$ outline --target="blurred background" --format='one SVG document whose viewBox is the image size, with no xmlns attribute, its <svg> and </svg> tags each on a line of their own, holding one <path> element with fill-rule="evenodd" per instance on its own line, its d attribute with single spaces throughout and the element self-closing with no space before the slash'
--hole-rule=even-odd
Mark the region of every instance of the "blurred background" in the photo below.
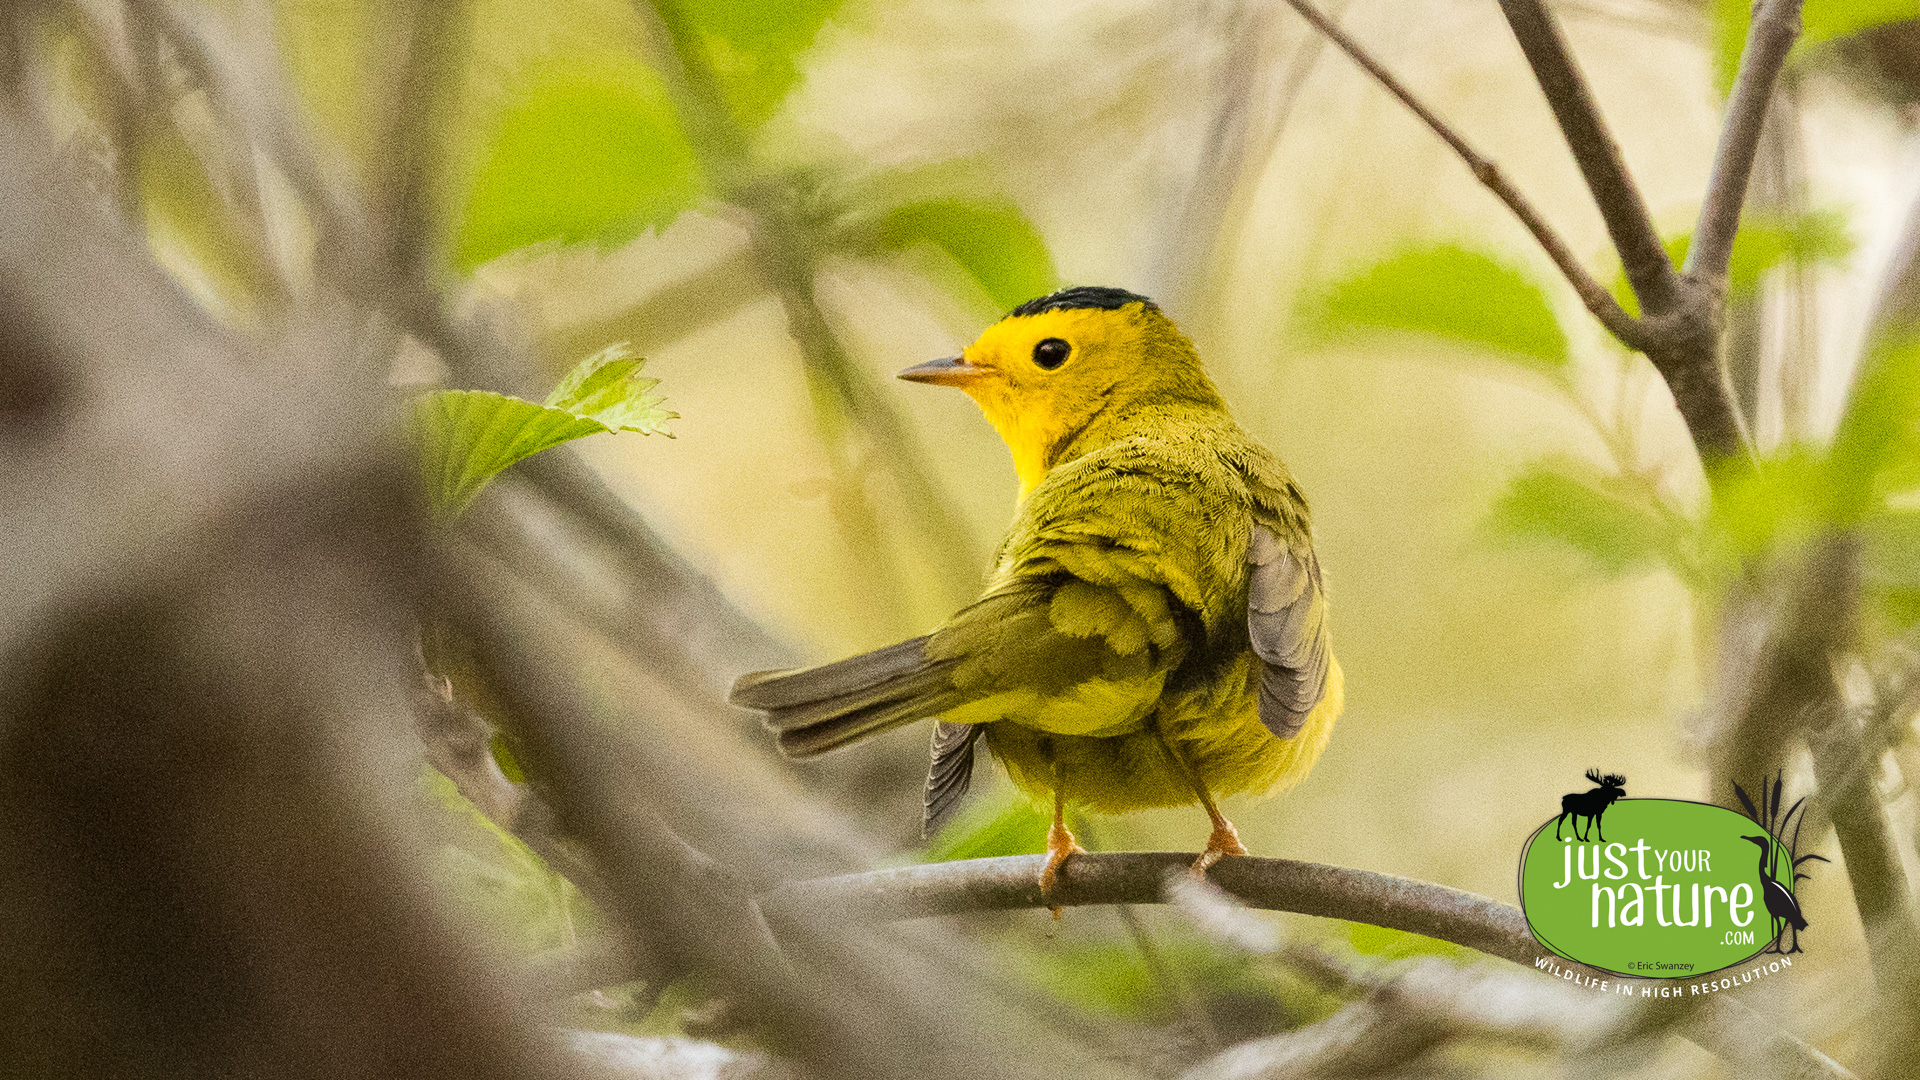
<svg viewBox="0 0 1920 1080">
<path fill-rule="evenodd" d="M 583 357 L 627 341 L 676 413 L 669 438 L 616 433 L 580 441 L 568 491 L 603 484 L 625 507 L 600 507 L 668 585 L 632 584 L 604 549 L 578 575 L 569 665 L 598 709 L 646 711 L 670 683 L 681 704 L 632 721 L 725 782 L 694 801 L 836 837 L 846 868 L 1041 850 L 1046 819 L 983 766 L 966 813 L 930 845 L 918 836 L 928 731 L 913 726 L 815 762 L 779 763 L 751 722 L 716 706 L 726 682 L 749 667 L 826 661 L 926 631 L 976 594 L 1017 492 L 1007 451 L 965 395 L 894 381 L 896 370 L 959 350 L 1015 303 L 1068 284 L 1112 285 L 1152 295 L 1195 341 L 1240 422 L 1285 459 L 1309 497 L 1349 702 L 1321 764 L 1294 792 L 1225 806 L 1252 852 L 1405 875 L 1513 902 L 1520 848 L 1589 767 L 1626 774 L 1629 795 L 1731 801 L 1715 761 L 1725 617 L 1756 562 L 1799 548 L 1819 481 L 1791 468 L 1835 440 L 1888 311 L 1920 305 L 1920 14 L 1910 2 L 1816 2 L 1772 104 L 1729 285 L 1728 368 L 1759 457 L 1784 464 L 1736 505 L 1716 503 L 1664 382 L 1596 326 L 1532 238 L 1441 142 L 1283 4 L 1238 0 L 1081 3 L 749 2 L 238 0 L 204 3 L 16 3 L 8 52 L 12 107 L 225 336 L 273 341 L 339 293 L 364 310 L 388 284 L 355 260 L 373 258 L 421 286 L 355 329 L 341 363 L 393 401 L 427 387 L 475 386 L 536 399 Z M 1054 925 L 1034 911 L 971 927 L 1026 986 L 1126 1023 L 1192 1025 L 1206 1047 L 1331 1015 L 1333 992 L 1220 951 L 1177 913 L 1083 910 Z M 1744 3 L 1572 0 L 1552 5 L 1663 234 L 1682 251 L 1706 181 L 1748 14 Z M 1324 8 L 1531 197 L 1598 279 L 1628 291 L 1599 216 L 1507 25 L 1491 3 L 1333 1 Z M 436 894 L 514 964 L 591 938 L 599 916 L 551 849 L 533 855 L 467 787 L 424 771 L 420 858 Z M 1865 936 L 1843 871 L 1825 866 L 1804 889 L 1809 949 L 1760 1007 L 1845 1064 L 1863 1061 L 1874 1015 Z M 1858 607 L 1858 683 L 1920 614 L 1920 507 L 1897 461 L 1879 475 Z M 700 980 L 572 999 L 569 1022 L 778 1050 Z M 1910 709 L 1866 766 L 1907 882 L 1920 870 Z M 535 506 L 559 481 L 519 467 L 479 498 L 472 518 L 527 545 L 574 543 Z M 1291 916 L 1269 925 L 1359 965 L 1465 951 L 1388 931 Z M 1205 819 L 1197 808 L 1083 822 L 1094 850 L 1196 849 Z M 689 674 L 648 663 L 593 596 L 653 607 L 639 622 L 684 647 Z M 1650 1075 L 1715 1075 L 1717 1059 L 1675 1038 L 1613 1066 Z M 1456 1056 L 1445 1073 L 1539 1075 L 1542 1058 Z M 488 729 L 512 730 L 500 692 L 470 687 L 447 666 Z M 1782 744 L 1789 799 L 1816 787 L 1806 751 Z M 520 782 L 514 736 L 491 735 L 506 780 Z M 1823 816 L 1801 848 L 1838 857 Z"/>
</svg>

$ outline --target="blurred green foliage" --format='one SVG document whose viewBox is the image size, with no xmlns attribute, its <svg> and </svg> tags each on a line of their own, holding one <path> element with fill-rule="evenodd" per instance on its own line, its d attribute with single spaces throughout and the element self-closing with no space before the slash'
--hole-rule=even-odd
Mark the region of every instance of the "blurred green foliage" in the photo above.
<svg viewBox="0 0 1920 1080">
<path fill-rule="evenodd" d="M 1764 275 L 1777 267 L 1829 265 L 1840 264 L 1854 252 L 1855 243 L 1847 231 L 1845 214 L 1833 209 L 1819 209 L 1796 215 L 1782 215 L 1751 211 L 1743 215 L 1729 259 L 1727 288 L 1730 299 L 1749 298 L 1758 292 Z M 1639 303 L 1622 269 L 1610 284 L 1612 293 L 1630 315 L 1639 317 Z M 1667 236 L 1662 243 L 1675 267 L 1682 265 L 1690 249 L 1691 232 Z"/>
<path fill-rule="evenodd" d="M 1331 286 L 1311 301 L 1304 320 L 1308 331 L 1326 335 L 1355 330 L 1414 332 L 1497 351 L 1523 366 L 1557 376 L 1568 360 L 1568 340 L 1544 291 L 1524 273 L 1487 254 L 1454 244 L 1407 248 Z"/>
<path fill-rule="evenodd" d="M 638 375 L 645 359 L 628 354 L 625 344 L 617 344 L 579 363 L 552 391 L 543 405 L 488 391 L 457 390 L 429 392 L 415 401 L 414 424 L 430 506 L 439 518 L 458 515 L 497 473 L 523 458 L 556 445 L 590 435 L 623 431 L 671 436 L 664 423 L 678 415 L 661 407 L 664 399 L 652 392 L 658 381 Z"/>
<path fill-rule="evenodd" d="M 1347 923 L 1347 942 L 1357 953 L 1380 960 L 1401 960 L 1419 956 L 1435 956 L 1453 960 L 1468 960 L 1477 955 L 1459 945 L 1413 933 L 1361 923 Z"/>
<path fill-rule="evenodd" d="M 1664 565 L 1691 583 L 1704 583 L 1695 524 L 1668 506 L 1644 475 L 1636 474 L 1607 474 L 1577 459 L 1564 458 L 1535 462 L 1514 478 L 1493 506 L 1487 522 L 1497 536 L 1533 541 L 1555 541 L 1579 551 L 1605 572 L 1613 573 Z"/>
<path fill-rule="evenodd" d="M 1010 204 L 990 204 L 946 200 L 911 204 L 892 210 L 881 222 L 877 236 L 883 248 L 898 250 L 929 243 L 949 256 L 1001 310 L 1010 310 L 1026 300 L 1053 291 L 1060 282 L 1045 240 L 1024 214 Z"/>
<path fill-rule="evenodd" d="M 736 121 L 753 127 L 772 115 L 799 79 L 798 55 L 811 44 L 821 28 L 839 6 L 839 0 L 683 0 L 676 4 L 656 4 L 664 12 L 675 10 L 698 35 L 708 60 L 720 80 Z"/>
<path fill-rule="evenodd" d="M 702 172 L 657 74 L 636 59 L 612 54 L 552 63 L 530 78 L 520 96 L 502 115 L 472 183 L 458 231 L 455 261 L 465 270 L 511 250 L 544 241 L 622 243 L 648 229 L 664 226 L 697 201 L 703 191 Z"/>
<path fill-rule="evenodd" d="M 422 772 L 421 785 L 432 804 L 440 810 L 444 831 L 437 855 L 441 883 L 502 942 L 524 955 L 570 946 L 593 917 L 578 890 L 517 838 L 499 827 L 462 796 L 447 777 L 429 767 Z"/>
<path fill-rule="evenodd" d="M 936 835 L 921 854 L 921 862 L 933 862 L 1041 853 L 1045 850 L 1046 837 L 1051 825 L 1051 817 L 1026 799 L 1009 792 L 997 798 L 975 798 L 960 814 Z"/>
<path fill-rule="evenodd" d="M 1611 471 L 1568 456 L 1533 462 L 1513 478 L 1490 508 L 1486 530 L 1493 538 L 1560 545 L 1577 552 L 1605 575 L 1663 566 L 1697 591 L 1710 592 L 1732 579 L 1750 559 L 1807 542 L 1827 530 L 1860 529 L 1865 539 L 1866 575 L 1875 608 L 1889 624 L 1904 625 L 1920 615 L 1920 560 L 1906 544 L 1920 540 L 1912 507 L 1896 508 L 1892 501 L 1920 490 L 1920 336 L 1879 340 L 1864 358 L 1849 406 L 1828 446 L 1788 445 L 1760 459 L 1721 463 L 1713 479 L 1711 504 L 1704 513 L 1686 511 L 1650 474 L 1617 459 Z M 1421 333 L 1500 356 L 1526 369 L 1553 375 L 1559 391 L 1573 398 L 1579 391 L 1567 377 L 1568 340 L 1542 290 L 1518 270 L 1489 255 L 1453 245 L 1407 248 L 1325 288 L 1306 309 L 1308 328 L 1322 334 L 1389 331 Z M 1736 297 L 1756 294 L 1766 273 L 1774 267 L 1838 262 L 1854 249 L 1841 214 L 1826 210 L 1788 217 L 1748 214 L 1743 220 L 1729 267 L 1729 293 Z M 1665 242 L 1676 264 L 1684 260 L 1690 238 L 1682 234 Z M 1613 288 L 1630 313 L 1638 308 L 1622 273 Z"/>
<path fill-rule="evenodd" d="M 1920 4 L 1912 0 L 1808 0 L 1802 10 L 1802 33 L 1789 62 L 1806 50 L 1871 27 L 1920 17 Z M 1731 88 L 1752 19 L 1752 0 L 1714 0 L 1712 11 L 1715 85 L 1724 96 Z"/>
</svg>

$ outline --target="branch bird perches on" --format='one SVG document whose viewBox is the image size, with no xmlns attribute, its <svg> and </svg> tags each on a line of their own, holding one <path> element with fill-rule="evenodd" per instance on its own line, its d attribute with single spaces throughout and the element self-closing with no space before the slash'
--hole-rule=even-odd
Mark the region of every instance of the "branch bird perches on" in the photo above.
<svg viewBox="0 0 1920 1080">
<path fill-rule="evenodd" d="M 831 911 L 836 921 L 861 922 L 1061 906 L 1151 904 L 1163 902 L 1168 874 L 1185 874 L 1195 858 L 1191 853 L 1081 853 L 1061 866 L 1054 890 L 1043 899 L 1038 881 L 1044 855 L 1013 856 L 928 864 L 780 884 L 759 897 L 758 905 L 772 916 L 784 912 Z M 1544 956 L 1519 909 L 1464 890 L 1377 872 L 1285 859 L 1239 856 L 1214 864 L 1208 879 L 1249 907 L 1356 921 L 1436 938 L 1530 968 Z M 1727 995 L 1698 998 L 1696 1010 L 1677 1028 L 1687 1038 L 1732 1062 L 1765 1060 L 1772 1069 L 1787 1064 L 1791 1076 L 1850 1078 L 1853 1073 Z M 1653 982 L 1627 979 L 1555 957 L 1557 970 L 1584 972 L 1596 981 Z"/>
</svg>

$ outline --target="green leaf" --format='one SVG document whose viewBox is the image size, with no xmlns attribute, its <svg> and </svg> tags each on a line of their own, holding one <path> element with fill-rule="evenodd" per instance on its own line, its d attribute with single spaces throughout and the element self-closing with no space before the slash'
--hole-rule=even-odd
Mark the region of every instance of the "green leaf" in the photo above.
<svg viewBox="0 0 1920 1080">
<path fill-rule="evenodd" d="M 1665 565 L 1686 580 L 1698 580 L 1701 570 L 1694 525 L 1664 504 L 1648 479 L 1637 475 L 1606 476 L 1576 461 L 1539 462 L 1515 478 L 1493 507 L 1488 523 L 1496 534 L 1520 540 L 1560 543 L 1585 555 L 1606 572 L 1616 574 L 1647 565 Z"/>
<path fill-rule="evenodd" d="M 1830 523 L 1833 498 L 1830 467 L 1824 455 L 1805 446 L 1790 446 L 1754 464 L 1736 461 L 1721 465 L 1712 487 L 1715 496 L 1708 524 L 1716 545 L 1734 556 L 1750 555 L 1772 548 L 1801 543 Z"/>
<path fill-rule="evenodd" d="M 820 29 L 840 5 L 840 0 L 681 0 L 677 4 L 654 0 L 656 6 L 673 9 L 699 38 L 738 120 L 751 126 L 770 116 L 798 79 L 797 55 L 810 46 Z"/>
<path fill-rule="evenodd" d="M 1568 360 L 1568 341 L 1543 291 L 1522 272 L 1486 254 L 1449 244 L 1406 250 L 1332 286 L 1320 299 L 1312 319 L 1323 333 L 1356 330 L 1407 331 L 1432 335 L 1501 352 L 1526 367 L 1551 374 L 1559 373 Z"/>
<path fill-rule="evenodd" d="M 923 863 L 1026 854 L 1036 854 L 1044 851 L 1051 818 L 1025 799 L 1010 794 L 997 801 L 981 800 L 968 807 L 933 839 L 921 856 Z"/>
<path fill-rule="evenodd" d="M 1029 299 L 1049 293 L 1060 284 L 1049 249 L 1034 225 L 1012 205 L 953 201 L 919 202 L 892 210 L 881 222 L 877 238 L 886 249 L 900 250 L 924 243 L 936 246 L 954 260 L 1002 310 L 1008 310 Z"/>
<path fill-rule="evenodd" d="M 541 858 L 516 837 L 500 828 L 460 795 L 452 781 L 430 767 L 423 767 L 420 783 L 429 805 L 438 809 L 433 832 L 444 839 L 434 854 L 434 878 L 464 910 L 474 913 L 497 941 L 523 956 L 563 947 L 583 932 L 591 933 L 599 925 L 589 905 L 569 881 L 548 868 Z"/>
<path fill-rule="evenodd" d="M 1889 490 L 1920 480 L 1920 333 L 1877 343 L 1864 357 L 1855 388 L 1836 433 L 1829 456 L 1834 519 L 1846 525 L 1870 510 Z"/>
<path fill-rule="evenodd" d="M 465 270 L 519 247 L 545 241 L 619 243 L 669 222 L 701 197 L 703 185 L 700 169 L 657 75 L 638 61 L 616 56 L 558 64 L 538 73 L 500 119 L 469 192 L 457 242 L 457 262 Z"/>
<path fill-rule="evenodd" d="M 628 355 L 624 345 L 614 345 L 584 361 L 565 377 L 544 405 L 493 392 L 465 390 L 437 391 L 421 396 L 414 405 L 414 424 L 430 503 L 438 517 L 449 518 L 462 511 L 495 475 L 514 463 L 547 448 L 590 435 L 621 430 L 668 435 L 663 422 L 678 415 L 661 408 L 662 398 L 650 392 L 658 380 L 637 377 L 642 360 Z"/>
<path fill-rule="evenodd" d="M 608 430 L 623 430 L 671 436 L 664 422 L 678 415 L 661 409 L 664 398 L 651 392 L 658 384 L 658 379 L 641 377 L 639 373 L 645 362 L 644 358 L 630 355 L 625 344 L 612 345 L 577 365 L 556 386 L 544 402 L 547 408 L 562 410 L 598 421 Z"/>
<path fill-rule="evenodd" d="M 1871 27 L 1920 17 L 1920 4 L 1912 0 L 1808 0 L 1802 11 L 1802 32 L 1789 59 L 1790 63 L 1807 49 Z M 1752 0 L 1713 0 L 1715 87 L 1725 96 L 1732 87 L 1751 22 Z"/>
<path fill-rule="evenodd" d="M 1819 209 L 1796 215 L 1779 215 L 1753 211 L 1743 215 L 1730 255 L 1728 271 L 1728 295 L 1735 300 L 1755 294 L 1766 272 L 1785 264 L 1806 266 L 1841 263 L 1854 251 L 1854 241 L 1848 232 L 1846 214 L 1834 209 Z M 1632 317 L 1640 316 L 1638 302 L 1622 269 L 1616 274 L 1612 288 L 1615 296 Z M 1683 264 L 1690 250 L 1691 232 L 1668 236 L 1662 243 L 1676 268 Z"/>
<path fill-rule="evenodd" d="M 1418 956 L 1435 956 L 1465 961 L 1471 955 L 1466 949 L 1453 943 L 1413 933 L 1362 923 L 1348 923 L 1348 942 L 1357 953 L 1389 960 L 1400 960 Z"/>
</svg>

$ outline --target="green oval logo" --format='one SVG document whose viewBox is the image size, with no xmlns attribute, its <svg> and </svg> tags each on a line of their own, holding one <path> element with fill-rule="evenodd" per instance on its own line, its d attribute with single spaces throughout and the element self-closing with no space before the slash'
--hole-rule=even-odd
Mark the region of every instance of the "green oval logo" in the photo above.
<svg viewBox="0 0 1920 1080">
<path fill-rule="evenodd" d="M 1757 822 L 1721 806 L 1669 799 L 1629 799 L 1616 796 L 1606 800 L 1597 819 L 1578 804 L 1541 826 L 1528 841 L 1521 864 L 1519 899 L 1535 938 L 1556 955 L 1613 973 L 1640 978 L 1688 978 L 1743 963 L 1771 946 L 1783 927 L 1781 917 L 1769 911 L 1768 884 L 1791 857 Z"/>
</svg>

